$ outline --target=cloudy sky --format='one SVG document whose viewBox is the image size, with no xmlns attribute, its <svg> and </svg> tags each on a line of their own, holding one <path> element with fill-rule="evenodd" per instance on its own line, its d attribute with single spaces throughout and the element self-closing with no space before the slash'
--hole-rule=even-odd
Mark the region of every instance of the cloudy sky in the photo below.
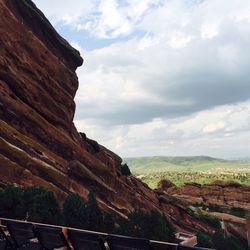
<svg viewBox="0 0 250 250">
<path fill-rule="evenodd" d="M 43 11 L 60 34 L 80 51 L 85 61 L 83 66 L 77 70 L 80 84 L 75 100 L 77 107 L 75 118 L 75 123 L 78 129 L 122 156 L 183 155 L 208 155 L 216 157 L 231 158 L 250 157 L 250 1 L 242 0 L 73 0 L 35 0 L 36 5 Z"/>
</svg>

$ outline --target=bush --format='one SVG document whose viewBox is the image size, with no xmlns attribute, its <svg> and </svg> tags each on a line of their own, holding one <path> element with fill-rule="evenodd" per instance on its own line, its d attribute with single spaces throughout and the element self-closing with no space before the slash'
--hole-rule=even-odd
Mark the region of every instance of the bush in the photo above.
<svg viewBox="0 0 250 250">
<path fill-rule="evenodd" d="M 198 247 L 213 248 L 213 243 L 210 235 L 207 234 L 201 231 L 198 231 L 196 235 L 197 237 L 197 245 Z"/>
<path fill-rule="evenodd" d="M 219 206 L 215 204 L 210 204 L 208 205 L 209 211 L 221 212 L 224 212 L 223 209 Z"/>
<path fill-rule="evenodd" d="M 229 210 L 229 213 L 235 216 L 242 217 L 243 219 L 246 215 L 246 211 L 244 209 L 240 208 L 232 208 L 230 212 Z"/>
<path fill-rule="evenodd" d="M 195 214 L 194 210 L 193 210 L 189 207 L 188 206 L 187 210 L 186 210 L 189 215 L 194 216 L 195 216 Z"/>
<path fill-rule="evenodd" d="M 121 167 L 121 174 L 125 176 L 131 176 L 132 175 L 130 170 L 127 164 L 125 163 L 126 164 L 122 164 Z"/>
<path fill-rule="evenodd" d="M 200 216 L 200 220 L 202 220 L 204 222 L 217 229 L 220 229 L 221 228 L 221 224 L 219 219 L 215 217 L 203 214 L 201 215 Z"/>
</svg>

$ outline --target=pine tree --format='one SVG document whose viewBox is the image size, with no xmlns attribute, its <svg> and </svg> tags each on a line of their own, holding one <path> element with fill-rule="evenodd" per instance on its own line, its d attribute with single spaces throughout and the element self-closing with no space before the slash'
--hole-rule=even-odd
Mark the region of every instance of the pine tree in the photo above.
<svg viewBox="0 0 250 250">
<path fill-rule="evenodd" d="M 173 241 L 175 237 L 174 236 L 174 230 L 172 226 L 168 221 L 160 212 L 156 210 L 153 210 L 149 213 L 147 221 L 148 222 L 146 227 L 149 229 L 148 235 L 146 235 L 146 237 L 154 240 L 169 241 Z"/>
<path fill-rule="evenodd" d="M 35 198 L 40 195 L 46 192 L 47 191 L 44 187 L 36 186 L 32 186 L 30 187 L 26 187 L 28 188 L 24 189 L 23 196 L 23 205 L 25 212 L 26 216 L 25 214 L 26 219 L 30 219 L 31 211 L 32 208 L 34 203 Z"/>
<path fill-rule="evenodd" d="M 212 236 L 212 241 L 216 250 L 223 250 L 224 248 L 224 241 L 225 239 L 222 231 L 221 230 L 217 230 Z"/>
<path fill-rule="evenodd" d="M 49 190 L 46 190 L 40 194 L 35 196 L 32 206 L 30 210 L 30 220 L 37 222 L 39 222 L 51 224 L 61 224 L 62 220 L 61 212 L 58 204 L 53 192 Z"/>
<path fill-rule="evenodd" d="M 222 249 L 231 250 L 247 250 L 249 249 L 247 245 L 249 244 L 243 240 L 239 240 L 241 239 L 234 237 L 236 236 L 228 236 L 230 237 L 226 237 L 223 246 L 224 244 L 224 248 Z"/>
<path fill-rule="evenodd" d="M 23 204 L 23 190 L 13 185 L 9 185 L 5 187 L 5 189 L 0 192 L 0 216 L 8 218 L 19 219 L 24 219 L 25 217 L 25 212 Z"/>
<path fill-rule="evenodd" d="M 109 213 L 105 213 L 103 216 L 103 230 L 108 233 L 113 233 L 115 228 L 115 223 L 113 215 Z"/>
<path fill-rule="evenodd" d="M 69 194 L 65 200 L 63 206 L 63 213 L 64 221 L 66 224 L 66 226 L 84 229 L 87 227 L 86 222 L 86 206 L 83 200 L 79 195 L 74 193 L 75 194 Z"/>
<path fill-rule="evenodd" d="M 197 237 L 197 245 L 200 247 L 214 248 L 213 247 L 213 243 L 210 235 L 209 235 L 204 232 L 200 231 L 198 231 L 196 235 Z"/>
<path fill-rule="evenodd" d="M 93 193 L 91 191 L 88 195 L 88 200 L 86 206 L 86 219 L 87 229 L 99 231 L 102 231 L 103 229 L 103 216 L 101 211 L 99 207 L 96 199 Z"/>
<path fill-rule="evenodd" d="M 137 237 L 145 237 L 147 229 L 147 215 L 140 210 L 137 210 L 137 209 L 133 211 L 128 215 L 128 219 L 130 223 L 129 230 L 130 228 L 130 236 Z"/>
<path fill-rule="evenodd" d="M 173 227 L 163 215 L 157 210 L 153 210 L 149 213 L 144 213 L 140 210 L 133 210 L 128 216 L 128 220 L 124 219 L 120 219 L 118 223 L 120 227 L 118 230 L 118 233 L 134 237 L 140 237 L 157 240 L 168 241 L 174 241 L 175 239 L 174 231 Z"/>
</svg>

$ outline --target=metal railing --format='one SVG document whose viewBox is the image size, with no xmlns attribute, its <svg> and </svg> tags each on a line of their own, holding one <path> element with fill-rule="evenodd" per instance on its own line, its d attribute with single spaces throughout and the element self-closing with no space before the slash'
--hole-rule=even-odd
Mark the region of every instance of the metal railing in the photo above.
<svg viewBox="0 0 250 250">
<path fill-rule="evenodd" d="M 7 224 L 13 222 L 18 223 L 24 223 L 31 224 L 35 227 L 44 227 L 54 229 L 52 228 L 60 229 L 63 234 L 64 235 L 69 247 L 73 250 L 72 243 L 69 238 L 68 232 L 73 230 L 74 231 L 81 233 L 90 233 L 98 236 L 104 240 L 104 244 L 107 250 L 111 249 L 108 244 L 109 243 L 105 240 L 114 235 L 110 234 L 109 234 L 101 232 L 86 230 L 81 229 L 62 226 L 35 222 L 30 221 L 14 220 L 16 219 L 2 218 L 0 216 L 0 227 L 4 229 L 4 231 L 8 232 L 9 231 L 7 225 L 6 227 Z M 149 249 L 156 250 L 162 250 L 166 249 L 173 250 L 212 250 L 214 249 L 206 248 L 194 247 L 186 246 L 178 244 L 153 240 L 148 240 L 149 244 Z M 136 240 L 137 238 L 130 237 L 118 235 L 115 236 L 117 237 L 121 237 L 121 239 Z M 139 248 L 137 249 L 141 249 L 143 248 Z"/>
</svg>

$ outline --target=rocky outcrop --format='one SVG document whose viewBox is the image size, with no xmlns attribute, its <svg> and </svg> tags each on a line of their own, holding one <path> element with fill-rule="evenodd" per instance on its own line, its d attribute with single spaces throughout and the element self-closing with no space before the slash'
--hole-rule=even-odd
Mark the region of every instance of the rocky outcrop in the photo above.
<svg viewBox="0 0 250 250">
<path fill-rule="evenodd" d="M 176 187 L 176 185 L 172 182 L 169 180 L 164 179 L 162 180 L 158 183 L 158 187 L 156 188 L 159 190 L 163 190 L 161 191 L 167 190 L 167 189 Z"/>
<path fill-rule="evenodd" d="M 69 192 L 75 192 L 86 198 L 90 190 L 94 192 L 102 208 L 125 217 L 131 209 L 139 208 L 148 211 L 152 209 L 160 209 L 175 222 L 177 226 L 183 229 L 190 228 L 194 231 L 203 228 L 210 230 L 208 226 L 198 221 L 193 225 L 192 219 L 184 209 L 165 200 L 143 183 L 132 176 L 128 177 L 122 176 L 120 170 L 122 161 L 120 157 L 91 139 L 87 138 L 85 134 L 78 133 L 73 123 L 75 108 L 74 97 L 78 87 L 78 80 L 74 70 L 84 62 L 78 52 L 69 45 L 54 29 L 45 17 L 30 0 L 0 0 L 0 127 L 0 188 L 12 182 L 20 186 L 41 185 L 52 189 L 61 201 Z"/>
<path fill-rule="evenodd" d="M 250 186 L 242 185 L 238 183 L 234 182 L 229 182 L 217 181 L 210 184 L 203 185 L 195 183 L 188 183 L 183 186 L 179 187 L 161 187 L 161 190 L 166 192 L 171 195 L 173 195 L 177 197 L 182 198 L 194 204 L 195 203 L 209 205 L 215 205 L 226 208 L 241 208 L 250 211 Z"/>
</svg>

